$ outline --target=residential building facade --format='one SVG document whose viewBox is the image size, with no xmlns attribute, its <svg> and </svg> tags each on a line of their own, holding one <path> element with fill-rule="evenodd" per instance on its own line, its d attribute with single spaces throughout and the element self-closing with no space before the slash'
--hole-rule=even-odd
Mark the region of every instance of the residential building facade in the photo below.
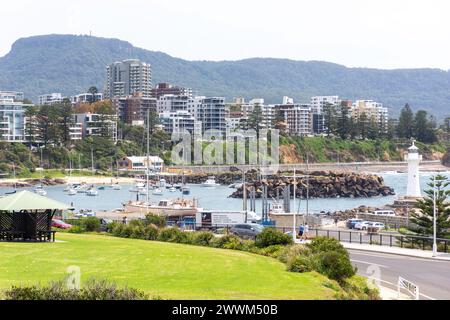
<svg viewBox="0 0 450 320">
<path fill-rule="evenodd" d="M 110 99 L 124 97 L 132 95 L 135 93 L 142 93 L 143 96 L 150 98 L 151 96 L 152 81 L 151 66 L 150 64 L 142 62 L 136 59 L 128 59 L 120 62 L 116 62 L 108 66 L 107 67 L 107 77 L 104 95 L 105 97 Z"/>
<path fill-rule="evenodd" d="M 19 101 L 15 101 L 11 98 L 6 99 L 0 99 L 0 140 L 4 141 L 13 142 L 26 142 L 25 121 L 25 112 L 27 107 L 34 106 L 31 104 L 24 104 Z"/>
</svg>

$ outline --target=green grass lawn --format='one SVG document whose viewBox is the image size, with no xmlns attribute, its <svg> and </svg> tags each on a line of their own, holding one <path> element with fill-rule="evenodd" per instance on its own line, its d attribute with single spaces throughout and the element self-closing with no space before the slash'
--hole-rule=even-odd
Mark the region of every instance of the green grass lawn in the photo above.
<svg viewBox="0 0 450 320">
<path fill-rule="evenodd" d="M 14 285 L 37 284 L 60 279 L 65 276 L 66 268 L 73 265 L 81 267 L 82 281 L 92 277 L 111 279 L 119 284 L 144 290 L 150 294 L 165 299 L 333 299 L 336 292 L 325 285 L 330 281 L 317 273 L 293 273 L 285 271 L 285 266 L 275 259 L 237 251 L 139 240 L 117 238 L 99 235 L 80 235 L 59 233 L 56 238 L 64 242 L 48 243 L 0 243 L 0 288 L 4 289 Z"/>
</svg>

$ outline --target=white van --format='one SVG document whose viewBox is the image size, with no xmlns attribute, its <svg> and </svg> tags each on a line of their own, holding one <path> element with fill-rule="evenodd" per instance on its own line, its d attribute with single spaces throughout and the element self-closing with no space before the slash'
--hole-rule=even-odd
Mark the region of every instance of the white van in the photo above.
<svg viewBox="0 0 450 320">
<path fill-rule="evenodd" d="M 395 212 L 392 210 L 376 210 L 372 213 L 375 215 L 380 216 L 395 216 Z"/>
</svg>

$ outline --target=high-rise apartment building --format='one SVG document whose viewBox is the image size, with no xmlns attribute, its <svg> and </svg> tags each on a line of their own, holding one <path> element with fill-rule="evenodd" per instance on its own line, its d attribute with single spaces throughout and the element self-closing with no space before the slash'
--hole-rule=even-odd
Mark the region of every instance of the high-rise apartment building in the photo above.
<svg viewBox="0 0 450 320">
<path fill-rule="evenodd" d="M 226 124 L 225 117 L 226 113 L 225 108 L 225 97 L 207 97 L 202 99 L 197 111 L 196 112 L 197 116 L 196 119 L 202 123 L 202 128 L 203 132 L 207 130 L 216 130 L 220 131 L 225 132 L 226 128 Z"/>
<path fill-rule="evenodd" d="M 285 125 L 287 135 L 298 136 L 303 136 L 308 135 L 312 133 L 312 114 L 310 105 L 292 104 L 282 104 L 280 105 L 274 105 L 274 109 L 276 114 L 277 119 L 281 120 Z"/>
<path fill-rule="evenodd" d="M 144 97 L 141 93 L 137 93 L 131 96 L 113 99 L 113 103 L 116 109 L 116 113 L 119 119 L 124 122 L 128 124 L 135 125 L 144 125 L 147 116 L 147 112 L 157 112 L 157 102 L 155 98 Z"/>
<path fill-rule="evenodd" d="M 105 97 L 110 99 L 128 96 L 136 93 L 140 93 L 145 97 L 150 97 L 152 84 L 151 65 L 136 59 L 131 59 L 127 60 L 124 60 L 120 62 L 116 62 L 108 66 L 107 67 L 107 77 L 104 95 Z"/>
</svg>

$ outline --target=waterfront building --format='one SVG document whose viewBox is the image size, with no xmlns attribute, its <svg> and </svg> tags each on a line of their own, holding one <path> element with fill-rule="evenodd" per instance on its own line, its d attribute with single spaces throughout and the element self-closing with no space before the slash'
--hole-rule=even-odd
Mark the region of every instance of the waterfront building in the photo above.
<svg viewBox="0 0 450 320">
<path fill-rule="evenodd" d="M 124 97 L 132 95 L 135 93 L 142 93 L 143 97 L 151 98 L 152 77 L 150 64 L 142 62 L 137 59 L 128 59 L 120 62 L 116 62 L 106 67 L 107 77 L 104 95 L 105 97 L 110 99 Z"/>
<path fill-rule="evenodd" d="M 64 98 L 62 94 L 60 93 L 48 93 L 50 94 L 39 95 L 38 98 L 38 104 L 41 105 L 51 105 L 55 104 L 60 103 L 62 102 Z"/>
<path fill-rule="evenodd" d="M 26 142 L 25 133 L 25 112 L 27 108 L 33 106 L 32 104 L 25 104 L 20 101 L 15 101 L 13 97 L 12 98 L 10 94 L 10 98 L 6 98 L 0 99 L 0 141 L 17 142 Z"/>
<path fill-rule="evenodd" d="M 154 98 L 158 99 L 162 96 L 167 95 L 182 96 L 186 96 L 191 97 L 192 95 L 192 89 L 183 87 L 175 86 L 172 85 L 168 83 L 158 83 L 155 87 L 151 89 L 151 97 Z"/>
<path fill-rule="evenodd" d="M 122 158 L 118 162 L 119 170 L 127 171 L 131 171 L 146 172 L 147 168 L 151 171 L 158 172 L 162 172 L 164 168 L 164 161 L 160 157 L 156 156 L 130 156 Z"/>
</svg>

